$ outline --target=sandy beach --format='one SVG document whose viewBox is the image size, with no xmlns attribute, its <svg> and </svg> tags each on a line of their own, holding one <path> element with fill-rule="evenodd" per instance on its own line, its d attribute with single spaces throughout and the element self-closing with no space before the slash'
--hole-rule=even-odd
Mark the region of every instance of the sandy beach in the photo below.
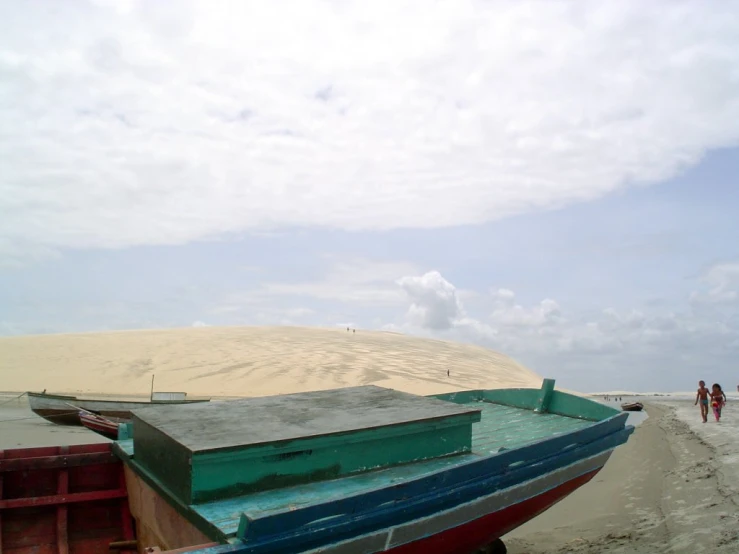
<svg viewBox="0 0 739 554">
<path fill-rule="evenodd" d="M 617 450 L 602 471 L 594 480 L 548 511 L 505 538 L 510 554 L 594 554 L 605 553 L 638 554 L 739 552 L 739 413 L 736 406 L 730 402 L 720 423 L 701 423 L 698 410 L 690 400 L 665 400 L 650 398 L 647 407 L 649 417 L 641 423 L 628 443 Z"/>
</svg>

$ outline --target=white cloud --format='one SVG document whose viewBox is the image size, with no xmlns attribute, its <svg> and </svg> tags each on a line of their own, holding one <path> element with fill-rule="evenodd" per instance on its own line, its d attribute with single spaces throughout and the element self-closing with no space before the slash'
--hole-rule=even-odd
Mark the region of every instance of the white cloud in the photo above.
<svg viewBox="0 0 739 554">
<path fill-rule="evenodd" d="M 491 316 L 491 321 L 498 325 L 539 327 L 541 326 L 558 324 L 564 321 L 558 303 L 550 299 L 543 300 L 537 305 L 531 308 L 526 308 L 515 302 L 515 293 L 507 289 L 500 289 L 493 294 L 497 305 Z"/>
<path fill-rule="evenodd" d="M 316 299 L 375 305 L 380 304 L 396 305 L 402 300 L 402 296 L 393 283 L 397 276 L 416 269 L 414 265 L 403 262 L 390 262 L 376 261 L 360 258 L 345 260 L 329 260 L 330 265 L 326 274 L 320 279 L 287 283 L 266 283 L 254 294 L 259 297 L 295 296 L 310 297 Z"/>
<path fill-rule="evenodd" d="M 693 311 L 658 313 L 608 308 L 591 315 L 568 313 L 554 300 L 546 299 L 529 307 L 518 303 L 514 292 L 507 289 L 494 290 L 488 294 L 495 307 L 491 313 L 477 317 L 470 315 L 456 296 L 454 286 L 436 271 L 419 276 L 406 276 L 398 281 L 412 303 L 404 321 L 388 328 L 411 333 L 479 343 L 511 355 L 538 371 L 553 375 L 575 376 L 593 390 L 613 375 L 612 383 L 634 380 L 636 389 L 643 390 L 645 381 L 651 380 L 653 388 L 660 388 L 660 378 L 676 380 L 687 371 L 706 371 L 712 374 L 728 375 L 727 360 L 734 360 L 739 353 L 739 311 L 701 313 Z M 731 291 L 725 277 L 734 273 L 722 264 L 707 273 L 710 283 L 720 283 L 722 292 Z"/>
<path fill-rule="evenodd" d="M 317 278 L 302 280 L 298 278 L 292 282 L 266 282 L 247 292 L 229 295 L 209 311 L 214 315 L 235 314 L 242 312 L 253 312 L 255 308 L 259 308 L 265 321 L 292 321 L 304 318 L 315 313 L 313 309 L 305 307 L 293 308 L 296 301 L 336 302 L 352 308 L 363 309 L 386 307 L 396 308 L 402 306 L 404 299 L 403 291 L 399 290 L 395 282 L 399 275 L 416 272 L 418 267 L 410 263 L 372 260 L 363 258 L 341 259 L 326 257 L 328 265 L 324 274 Z M 332 314 L 344 318 L 359 317 L 359 314 Z M 333 320 L 328 324 L 333 325 L 337 320 Z"/>
<path fill-rule="evenodd" d="M 726 263 L 719 263 L 712 266 L 703 274 L 702 281 L 708 287 L 708 291 L 696 291 L 691 298 L 694 302 L 723 303 L 736 301 L 739 297 L 739 263 L 735 262 L 728 262 Z"/>
<path fill-rule="evenodd" d="M 0 245 L 6 257 L 27 251 L 35 257 L 58 249 L 180 243 L 245 230 L 268 231 L 285 226 L 315 225 L 353 229 L 422 228 L 474 223 L 598 197 L 627 184 L 662 180 L 699 159 L 710 148 L 735 144 L 739 138 L 739 10 L 727 10 L 725 2 L 622 1 L 609 3 L 444 1 L 431 4 L 421 0 L 330 3 L 304 0 L 273 2 L 78 2 L 53 10 L 45 3 L 2 3 L 0 18 L 6 25 L 0 41 Z"/>
<path fill-rule="evenodd" d="M 448 330 L 455 326 L 464 315 L 462 305 L 457 296 L 455 287 L 440 275 L 439 271 L 431 271 L 421 276 L 405 276 L 397 281 L 410 299 L 412 303 L 408 311 L 407 317 L 413 323 L 424 329 L 437 330 Z"/>
</svg>

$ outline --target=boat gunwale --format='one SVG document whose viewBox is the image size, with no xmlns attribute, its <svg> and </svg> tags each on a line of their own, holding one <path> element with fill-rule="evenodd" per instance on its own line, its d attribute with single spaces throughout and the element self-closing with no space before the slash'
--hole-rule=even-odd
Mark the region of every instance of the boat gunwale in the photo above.
<svg viewBox="0 0 739 554">
<path fill-rule="evenodd" d="M 500 491 L 520 486 L 588 459 L 610 454 L 622 441 L 622 436 L 629 433 L 629 429 L 622 429 L 572 451 L 567 452 L 558 457 L 558 465 L 545 468 L 536 468 L 531 464 L 514 469 L 510 472 L 493 474 L 485 478 L 467 481 L 457 487 L 436 489 L 424 495 L 409 495 L 405 501 L 396 503 L 387 509 L 382 502 L 358 513 L 339 513 L 308 521 L 303 524 L 289 520 L 299 518 L 299 511 L 284 510 L 274 515 L 251 521 L 242 513 L 236 537 L 242 541 L 244 552 L 264 554 L 276 550 L 297 548 L 301 551 L 326 546 L 325 542 L 321 544 L 295 543 L 300 538 L 316 541 L 328 535 L 332 539 L 336 538 L 338 528 L 343 528 L 343 535 L 363 536 L 396 525 L 402 525 L 425 518 L 438 513 L 455 509 L 465 504 L 474 503 L 487 495 L 480 491 Z M 249 536 L 249 531 L 255 527 L 266 522 L 271 529 L 298 529 L 298 531 L 267 533 L 263 531 Z M 443 498 L 456 497 L 454 504 L 444 505 Z M 396 518 L 398 514 L 404 514 L 401 519 Z M 265 521 L 268 517 L 274 521 Z"/>
<path fill-rule="evenodd" d="M 550 444 L 558 439 L 572 438 L 575 434 L 591 435 L 591 433 L 582 433 L 600 426 L 596 424 L 551 437 L 540 439 L 512 448 L 484 455 L 469 453 L 466 459 L 451 467 L 434 470 L 413 479 L 404 482 L 400 485 L 406 488 L 411 484 L 415 487 L 426 488 L 426 481 L 432 481 L 446 473 L 459 472 L 465 476 L 456 482 L 460 486 L 481 480 L 485 481 L 497 477 L 511 474 L 542 463 L 548 460 L 560 459 L 564 456 L 572 454 L 623 432 L 630 434 L 633 430 L 632 426 L 625 425 L 606 431 L 619 419 L 626 420 L 623 413 L 598 423 L 609 424 L 602 427 L 605 432 L 596 434 L 594 438 L 578 443 L 570 443 L 577 447 L 553 448 Z M 317 502 L 294 509 L 284 508 L 272 511 L 276 514 L 288 514 L 294 516 L 303 510 L 316 509 L 329 503 L 342 504 L 354 501 L 364 496 L 378 493 L 396 487 L 390 486 L 361 492 L 338 499 Z M 513 455 L 520 454 L 525 449 L 535 450 L 544 443 L 548 443 L 550 454 L 528 458 Z M 404 494 L 413 498 L 418 496 L 404 489 Z M 526 463 L 516 467 L 511 467 L 522 461 Z M 516 458 L 507 464 L 506 458 Z M 470 469 L 478 470 L 472 475 Z M 499 462 L 493 465 L 493 461 Z M 447 482 L 447 488 L 451 487 Z M 266 517 L 270 517 L 267 512 Z"/>
</svg>

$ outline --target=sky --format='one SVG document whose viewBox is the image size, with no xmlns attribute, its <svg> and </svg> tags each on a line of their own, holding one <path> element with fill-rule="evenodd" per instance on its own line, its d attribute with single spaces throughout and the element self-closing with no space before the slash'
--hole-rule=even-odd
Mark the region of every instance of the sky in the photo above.
<svg viewBox="0 0 739 554">
<path fill-rule="evenodd" d="M 0 1 L 0 334 L 7 335 L 218 325 L 312 325 L 383 329 L 478 344 L 509 354 L 537 372 L 575 390 L 691 390 L 700 378 L 733 391 L 739 382 L 739 1 L 734 1 L 384 1 L 84 1 Z"/>
</svg>

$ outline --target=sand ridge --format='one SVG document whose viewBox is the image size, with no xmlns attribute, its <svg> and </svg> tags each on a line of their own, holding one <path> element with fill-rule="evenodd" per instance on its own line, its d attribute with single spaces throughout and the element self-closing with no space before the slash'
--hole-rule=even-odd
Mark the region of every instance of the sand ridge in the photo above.
<svg viewBox="0 0 739 554">
<path fill-rule="evenodd" d="M 509 387 L 540 387 L 542 378 L 505 355 L 481 347 L 378 331 L 292 327 L 204 327 L 195 328 L 16 337 L 0 338 L 0 391 L 44 390 L 51 392 L 145 395 L 149 393 L 153 373 L 157 391 L 181 391 L 198 396 L 258 396 L 371 384 L 418 394 L 432 394 L 454 390 Z"/>
</svg>

